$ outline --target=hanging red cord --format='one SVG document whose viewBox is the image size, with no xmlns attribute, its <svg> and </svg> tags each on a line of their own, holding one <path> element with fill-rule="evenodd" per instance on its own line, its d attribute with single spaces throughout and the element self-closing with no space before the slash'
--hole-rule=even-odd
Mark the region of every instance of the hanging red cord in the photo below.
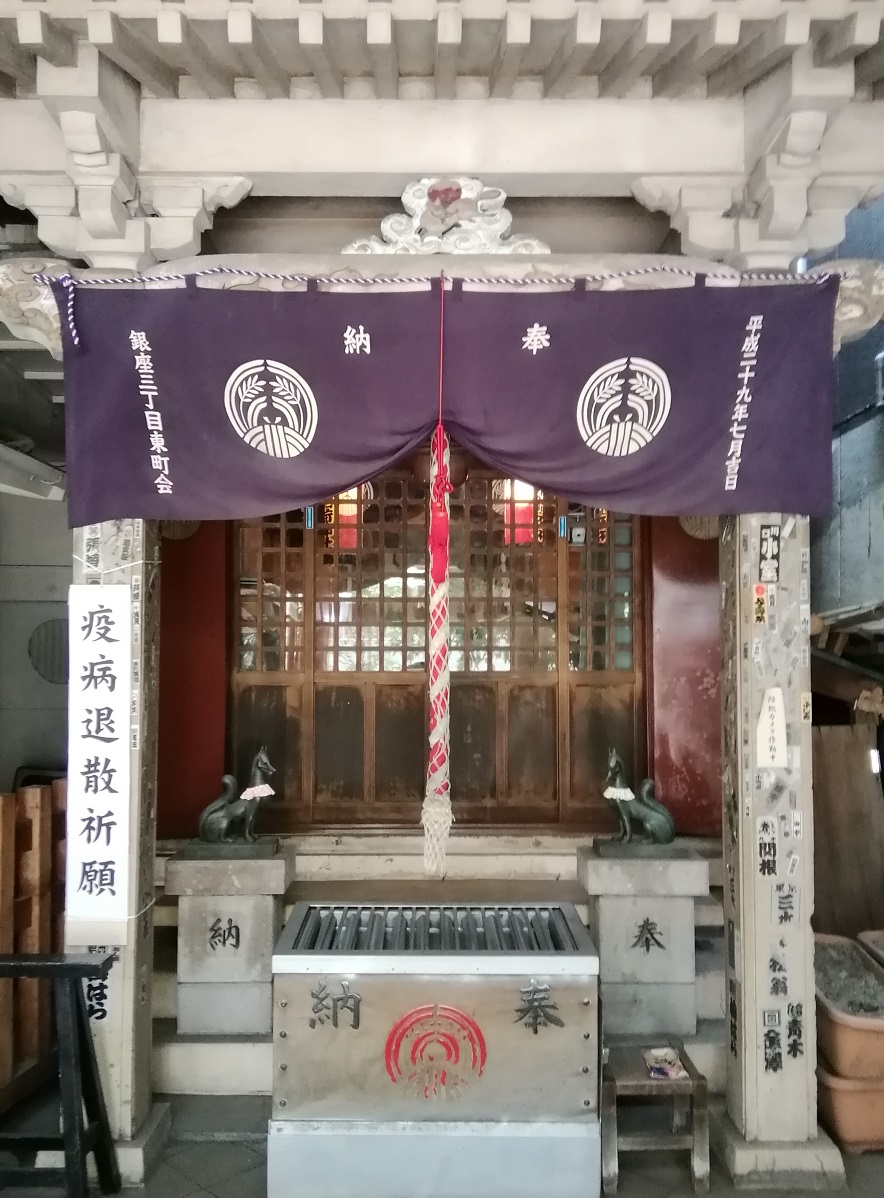
<svg viewBox="0 0 884 1198">
<path fill-rule="evenodd" d="M 446 436 L 442 421 L 445 317 L 445 279 L 443 274 L 440 278 L 440 302 L 438 391 L 438 421 L 433 436 L 432 456 L 436 463 L 436 470 L 431 485 L 431 499 L 428 546 L 430 557 L 430 569 L 432 581 L 437 585 L 441 584 L 447 576 L 449 564 L 449 516 L 446 496 L 453 491 L 449 473 L 445 446 Z"/>
</svg>

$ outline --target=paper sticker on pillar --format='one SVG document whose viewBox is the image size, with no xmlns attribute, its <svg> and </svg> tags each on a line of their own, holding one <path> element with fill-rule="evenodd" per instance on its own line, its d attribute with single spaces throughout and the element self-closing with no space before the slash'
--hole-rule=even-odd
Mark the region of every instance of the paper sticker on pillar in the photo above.
<svg viewBox="0 0 884 1198">
<path fill-rule="evenodd" d="M 787 1054 L 791 1059 L 796 1060 L 804 1055 L 803 1003 L 789 1003 L 787 1007 L 787 1023 L 786 1028 Z"/>
<path fill-rule="evenodd" d="M 764 1071 L 768 1073 L 777 1073 L 783 1070 L 782 1034 L 779 1027 L 766 1027 L 763 1033 L 763 1049 Z"/>
<path fill-rule="evenodd" d="M 782 1018 L 780 1009 L 763 1009 L 762 1014 L 762 1024 L 764 1028 L 781 1027 Z"/>
<path fill-rule="evenodd" d="M 788 752 L 784 698 L 781 687 L 770 687 L 764 693 L 756 733 L 756 760 L 759 768 L 786 768 L 788 764 Z"/>
<path fill-rule="evenodd" d="M 463 1011 L 446 1005 L 435 1004 L 418 1007 L 408 1012 L 395 1022 L 387 1038 L 384 1054 L 386 1072 L 394 1084 L 403 1084 L 415 1097 L 426 1100 L 437 1100 L 455 1096 L 482 1076 L 487 1058 L 485 1039 L 477 1023 Z"/>
<path fill-rule="evenodd" d="M 772 810 L 776 807 L 786 790 L 785 784 L 782 779 L 777 778 L 769 790 L 767 800 L 768 808 Z"/>
<path fill-rule="evenodd" d="M 728 985 L 729 1038 L 731 1055 L 736 1059 L 738 1055 L 738 1012 L 737 987 L 735 979 L 730 977 Z"/>
<path fill-rule="evenodd" d="M 778 845 L 777 820 L 773 817 L 760 817 L 757 822 L 758 860 L 758 874 L 763 877 L 776 877 L 778 864 Z"/>
<path fill-rule="evenodd" d="M 101 574 L 101 524 L 91 524 L 86 527 L 84 543 L 84 574 Z"/>
<path fill-rule="evenodd" d="M 785 939 L 781 939 L 772 946 L 769 961 L 769 993 L 771 997 L 788 997 L 789 987 L 787 965 L 787 949 Z"/>
<path fill-rule="evenodd" d="M 808 603 L 801 603 L 799 610 L 799 628 L 800 634 L 804 637 L 809 637 L 811 624 L 810 615 L 810 607 Z"/>
<path fill-rule="evenodd" d="M 87 953 L 105 957 L 112 954 L 114 963 L 105 979 L 98 978 L 85 980 L 83 986 L 88 1018 L 95 1023 L 105 1021 L 108 1017 L 111 987 L 111 979 L 115 973 L 115 965 L 120 959 L 120 948 L 116 946 L 96 945 L 90 945 L 85 948 Z"/>
<path fill-rule="evenodd" d="M 753 622 L 756 627 L 761 626 L 766 626 L 768 622 L 768 604 L 767 587 L 763 584 L 756 584 L 753 589 Z"/>
<path fill-rule="evenodd" d="M 786 882 L 776 882 L 772 891 L 772 919 L 775 924 L 781 927 L 795 923 L 800 919 L 800 892 L 797 884 Z"/>
<path fill-rule="evenodd" d="M 775 584 L 779 582 L 780 563 L 780 525 L 762 525 L 760 531 L 760 545 L 759 578 L 762 583 L 769 584 Z"/>
<path fill-rule="evenodd" d="M 802 723 L 812 723 L 812 696 L 811 692 L 803 692 L 800 699 L 801 709 L 801 719 Z"/>
</svg>

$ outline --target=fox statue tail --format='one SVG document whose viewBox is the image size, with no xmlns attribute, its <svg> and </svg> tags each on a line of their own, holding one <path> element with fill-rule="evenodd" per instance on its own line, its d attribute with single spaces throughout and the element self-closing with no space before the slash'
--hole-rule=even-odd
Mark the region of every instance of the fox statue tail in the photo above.
<svg viewBox="0 0 884 1198">
<path fill-rule="evenodd" d="M 199 817 L 198 832 L 200 839 L 210 841 L 217 839 L 212 833 L 212 817 L 223 810 L 236 799 L 237 781 L 233 775 L 223 775 L 222 780 L 222 793 L 220 797 L 204 809 Z"/>
</svg>

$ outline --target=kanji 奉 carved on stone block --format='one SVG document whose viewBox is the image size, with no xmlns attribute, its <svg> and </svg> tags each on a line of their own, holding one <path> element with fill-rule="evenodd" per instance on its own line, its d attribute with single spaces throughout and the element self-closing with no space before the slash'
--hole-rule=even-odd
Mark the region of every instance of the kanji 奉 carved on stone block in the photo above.
<svg viewBox="0 0 884 1198">
<path fill-rule="evenodd" d="M 655 783 L 650 779 L 644 780 L 637 795 L 627 786 L 624 764 L 616 750 L 610 747 L 608 757 L 608 771 L 604 796 L 617 811 L 621 834 L 619 839 L 627 844 L 632 841 L 634 824 L 643 829 L 649 842 L 655 844 L 670 844 L 675 838 L 675 824 L 672 816 L 663 804 L 655 798 Z"/>
</svg>

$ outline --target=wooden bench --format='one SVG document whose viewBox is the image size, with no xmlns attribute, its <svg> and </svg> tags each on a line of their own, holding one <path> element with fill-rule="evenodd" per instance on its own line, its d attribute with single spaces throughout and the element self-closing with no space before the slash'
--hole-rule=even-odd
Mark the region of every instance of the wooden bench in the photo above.
<svg viewBox="0 0 884 1198">
<path fill-rule="evenodd" d="M 709 1190 L 709 1138 L 707 1081 L 697 1071 L 679 1039 L 665 1038 L 652 1047 L 669 1046 L 676 1050 L 689 1077 L 681 1079 L 657 1079 L 650 1077 L 643 1054 L 651 1044 L 611 1046 L 607 1063 L 603 1067 L 601 1094 L 602 1173 L 604 1194 L 616 1194 L 619 1171 L 619 1151 L 663 1151 L 690 1150 L 692 1176 L 696 1193 Z M 618 1133 L 617 1104 L 620 1097 L 672 1099 L 672 1132 L 668 1133 Z"/>
</svg>

